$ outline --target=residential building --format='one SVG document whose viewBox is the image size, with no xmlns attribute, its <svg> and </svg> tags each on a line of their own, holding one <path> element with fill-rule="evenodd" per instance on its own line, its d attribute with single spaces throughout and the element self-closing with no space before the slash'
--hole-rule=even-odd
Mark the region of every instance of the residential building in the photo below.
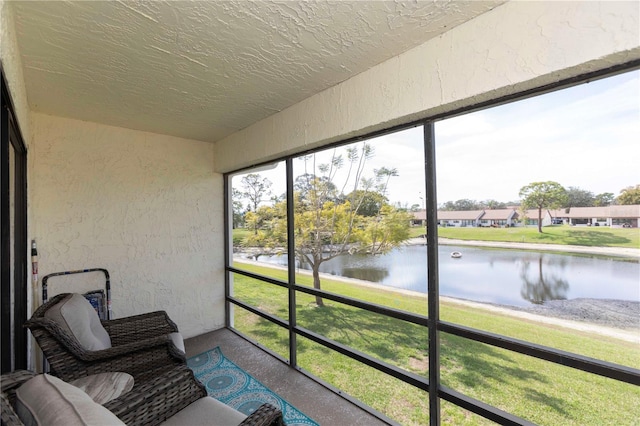
<svg viewBox="0 0 640 426">
<path fill-rule="evenodd" d="M 637 228 L 640 217 L 640 205 L 613 205 L 604 207 L 574 207 L 569 210 L 565 217 L 570 225 L 579 226 L 598 226 L 621 227 L 630 227 Z"/>
<path fill-rule="evenodd" d="M 484 215 L 484 210 L 456 211 L 442 211 L 438 210 L 438 221 L 440 226 L 455 227 L 475 227 L 479 225 L 480 218 Z"/>
<path fill-rule="evenodd" d="M 484 210 L 482 215 L 479 221 L 479 225 L 485 227 L 485 226 L 492 227 L 507 227 L 516 226 L 518 219 L 518 214 L 517 210 L 511 209 L 497 209 L 493 210 Z"/>
</svg>

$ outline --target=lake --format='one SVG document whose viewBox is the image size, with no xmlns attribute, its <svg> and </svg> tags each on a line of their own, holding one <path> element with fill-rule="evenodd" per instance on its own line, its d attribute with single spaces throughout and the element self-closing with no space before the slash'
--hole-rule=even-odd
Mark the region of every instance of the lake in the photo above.
<svg viewBox="0 0 640 426">
<path fill-rule="evenodd" d="M 549 300 L 588 298 L 640 301 L 640 262 L 633 259 L 628 260 L 586 255 L 559 254 L 505 249 L 494 249 L 439 245 L 440 295 L 470 300 L 516 306 L 544 303 Z M 320 270 L 324 273 L 369 281 L 387 286 L 427 293 L 427 246 L 407 246 L 396 249 L 385 255 L 374 256 L 362 254 L 344 255 L 323 263 Z M 261 256 L 258 261 L 282 265 L 287 265 L 286 256 Z M 450 255 L 454 251 L 462 252 L 462 258 L 454 259 Z M 306 269 L 311 269 L 305 264 L 296 266 Z"/>
</svg>

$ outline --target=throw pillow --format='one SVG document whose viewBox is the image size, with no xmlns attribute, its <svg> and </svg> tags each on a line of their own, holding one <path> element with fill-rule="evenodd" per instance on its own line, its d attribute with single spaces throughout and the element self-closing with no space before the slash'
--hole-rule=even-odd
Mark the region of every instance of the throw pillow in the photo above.
<svg viewBox="0 0 640 426">
<path fill-rule="evenodd" d="M 130 391 L 134 385 L 134 378 L 129 374 L 121 372 L 108 372 L 104 373 L 100 373 L 84 377 L 70 382 L 70 384 L 78 388 L 83 391 L 92 398 L 94 402 L 103 405 L 110 401 L 119 397 L 123 394 Z"/>
<path fill-rule="evenodd" d="M 47 374 L 35 376 L 16 390 L 16 411 L 19 417 L 26 426 L 38 425 L 57 426 L 79 426 L 90 425 L 94 426 L 109 425 L 124 425 L 124 423 L 111 412 L 91 399 L 87 394 L 70 384 Z"/>
<path fill-rule="evenodd" d="M 102 325 L 98 316 L 92 305 L 80 294 L 75 293 L 66 297 L 45 312 L 45 318 L 49 319 L 55 322 L 76 338 L 82 347 L 89 351 L 96 351 L 111 348 L 111 340 L 107 332 Z"/>
</svg>

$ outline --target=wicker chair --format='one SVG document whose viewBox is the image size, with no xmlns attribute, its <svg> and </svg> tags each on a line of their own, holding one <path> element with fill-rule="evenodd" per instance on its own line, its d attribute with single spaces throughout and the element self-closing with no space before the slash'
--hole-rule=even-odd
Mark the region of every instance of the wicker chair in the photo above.
<svg viewBox="0 0 640 426">
<path fill-rule="evenodd" d="M 69 292 L 55 296 L 36 310 L 31 319 L 24 324 L 31 331 L 50 364 L 52 374 L 67 382 L 101 373 L 121 372 L 130 374 L 134 379 L 134 387 L 129 391 L 103 405 L 128 425 L 158 425 L 201 398 L 207 397 L 206 390 L 187 366 L 184 353 L 176 347 L 169 335 L 179 330 L 163 310 L 156 312 L 101 322 L 111 341 L 111 348 L 89 351 L 82 346 L 75 336 L 45 315 L 47 311 L 69 296 Z M 242 425 L 282 425 L 282 412 L 266 403 L 244 421 Z M 11 383 L 18 381 L 12 376 L 7 382 Z M 23 375 L 17 379 L 30 378 Z M 3 393 L 5 383 L 3 375 Z"/>
<path fill-rule="evenodd" d="M 127 425 L 158 425 L 191 404 L 205 397 L 206 391 L 194 378 L 192 373 L 184 366 L 179 366 L 174 371 L 125 394 L 103 406 L 116 415 Z M 13 426 L 24 426 L 15 411 L 16 401 L 15 390 L 36 375 L 27 371 L 18 371 L 1 376 L 1 382 L 2 392 L 0 396 L 2 425 Z M 268 404 L 264 404 L 239 424 L 243 426 L 283 426 L 282 415 L 280 410 Z M 210 418 L 212 423 L 216 420 L 214 413 Z"/>
<path fill-rule="evenodd" d="M 35 311 L 31 319 L 24 324 L 32 333 L 50 365 L 51 373 L 67 382 L 91 375 L 106 372 L 124 372 L 133 376 L 136 383 L 146 382 L 179 365 L 184 365 L 186 361 L 184 353 L 176 347 L 170 337 L 170 333 L 177 333 L 177 326 L 164 311 L 160 311 L 113 320 L 100 321 L 111 340 L 111 348 L 94 351 L 86 350 L 73 335 L 58 324 L 45 316 L 46 312 L 70 294 L 65 292 L 54 297 Z"/>
</svg>

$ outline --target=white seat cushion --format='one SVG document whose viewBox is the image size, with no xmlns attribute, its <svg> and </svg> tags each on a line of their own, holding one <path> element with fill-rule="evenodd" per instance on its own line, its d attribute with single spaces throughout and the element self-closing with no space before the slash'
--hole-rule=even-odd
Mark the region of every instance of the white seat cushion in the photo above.
<svg viewBox="0 0 640 426">
<path fill-rule="evenodd" d="M 203 397 L 188 406 L 161 424 L 161 426 L 181 426 L 188 425 L 192 426 L 207 425 L 231 426 L 239 424 L 248 417 L 236 410 L 211 397 Z"/>
<path fill-rule="evenodd" d="M 185 352 L 185 348 L 184 341 L 182 335 L 178 332 L 173 332 L 175 333 L 170 333 L 169 336 L 176 347 L 178 349 L 184 354 Z"/>
<path fill-rule="evenodd" d="M 122 372 L 106 372 L 87 376 L 72 381 L 69 383 L 83 391 L 93 399 L 97 403 L 103 405 L 112 400 L 117 398 L 123 394 L 130 391 L 134 385 L 134 378 L 129 374 Z"/>
<path fill-rule="evenodd" d="M 50 375 L 42 374 L 31 379 L 16 390 L 16 411 L 18 416 L 26 426 L 38 425 L 57 426 L 79 426 L 90 425 L 94 426 L 109 425 L 124 425 L 124 423 L 111 412 L 91 399 L 87 394 L 70 384 Z"/>
<path fill-rule="evenodd" d="M 89 351 L 96 351 L 111 348 L 111 340 L 107 332 L 102 325 L 96 311 L 90 303 L 80 294 L 75 293 L 66 297 L 45 312 L 45 318 L 55 321 L 59 325 L 75 337 L 83 348 Z"/>
</svg>

